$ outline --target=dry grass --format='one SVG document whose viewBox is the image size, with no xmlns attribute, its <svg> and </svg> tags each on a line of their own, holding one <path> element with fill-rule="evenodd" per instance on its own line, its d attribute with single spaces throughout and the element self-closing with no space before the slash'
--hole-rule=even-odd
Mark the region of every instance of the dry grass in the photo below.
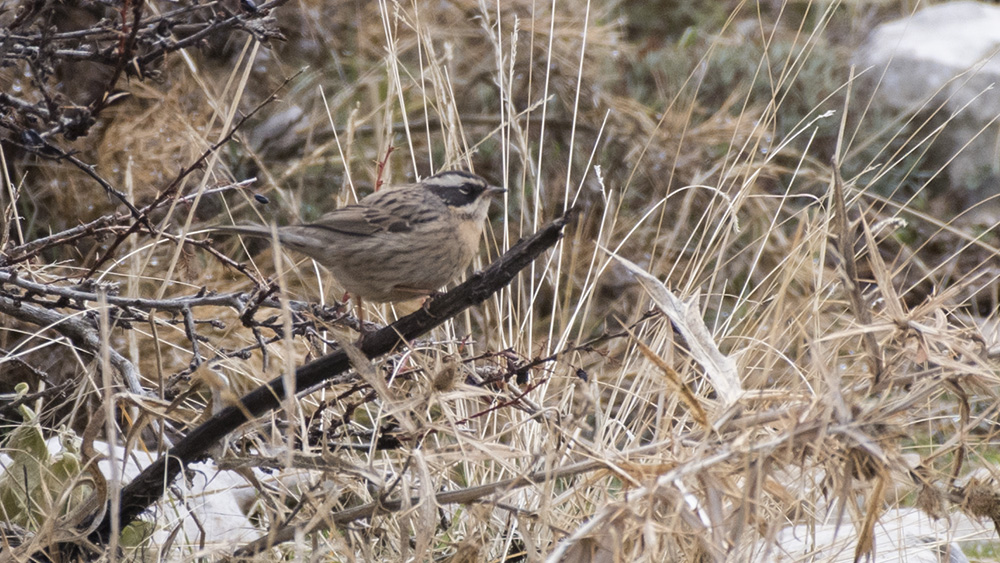
<svg viewBox="0 0 1000 563">
<path fill-rule="evenodd" d="M 462 164 L 508 188 L 503 211 L 494 208 L 480 267 L 571 205 L 583 209 L 579 221 L 556 248 L 495 297 L 390 357 L 380 359 L 245 427 L 214 455 L 219 465 L 264 466 L 251 511 L 259 535 L 280 530 L 287 542 L 248 556 L 262 561 L 305 556 L 338 560 L 746 561 L 787 526 L 836 519 L 867 548 L 877 518 L 888 509 L 918 506 L 935 517 L 956 513 L 996 520 L 996 392 L 997 241 L 987 233 L 937 216 L 925 203 L 937 170 L 920 169 L 932 123 L 885 120 L 867 108 L 869 91 L 853 81 L 829 29 L 861 38 L 872 20 L 906 11 L 905 5 L 868 10 L 809 3 L 757 7 L 732 3 L 724 17 L 706 13 L 682 43 L 630 26 L 628 6 L 564 2 L 554 5 L 521 0 L 498 5 L 461 1 L 413 4 L 302 2 L 274 10 L 287 42 L 264 46 L 237 32 L 164 60 L 158 80 L 121 83 L 133 96 L 105 110 L 89 135 L 72 142 L 47 139 L 87 162 L 140 208 L 172 185 L 185 199 L 150 211 L 157 236 L 142 229 L 111 245 L 131 224 L 126 217 L 0 270 L 32 283 L 64 287 L 88 277 L 81 291 L 170 300 L 209 291 L 272 293 L 247 330 L 231 306 L 127 310 L 26 290 L 5 277 L 0 297 L 84 322 L 104 338 L 89 346 L 65 327 L 5 309 L 0 319 L 0 384 L 27 382 L 31 393 L 72 381 L 72 386 L 29 403 L 41 416 L 29 423 L 5 409 L 6 434 L 84 435 L 93 413 L 117 404 L 116 418 L 100 436 L 138 450 L 157 448 L 155 437 L 132 429 L 165 415 L 179 433 L 207 417 L 208 401 L 227 401 L 357 336 L 340 310 L 294 310 L 288 301 L 336 305 L 342 293 L 327 273 L 300 257 L 220 239 L 208 242 L 201 228 L 219 223 L 306 219 L 369 192 L 375 186 Z M 15 139 L 2 146 L 12 173 L 2 192 L 8 258 L 29 257 L 22 244 L 124 210 L 77 168 L 27 149 Z M 0 507 L 42 547 L 57 538 L 59 507 L 82 499 L 57 498 L 68 482 L 88 479 L 78 466 L 32 492 L 32 510 L 1 481 Z M 184 532 L 170 543 L 169 559 L 229 553 L 238 546 L 201 546 Z M 685 300 L 688 316 L 668 318 L 649 295 Z M 384 324 L 407 309 L 368 308 L 369 318 Z M 259 104 L 267 104 L 217 150 L 209 150 Z M 663 285 L 638 279 L 612 252 L 638 265 Z M 140 376 L 147 398 L 121 381 L 131 365 Z M 197 383 L 217 392 L 198 391 L 168 409 L 169 401 Z M 371 503 L 387 507 L 361 519 L 348 512 Z M 239 272 L 206 248 L 247 264 Z M 5 451 L 37 451 L 8 439 Z M 43 460 L 40 472 L 56 474 L 54 460 Z"/>
</svg>

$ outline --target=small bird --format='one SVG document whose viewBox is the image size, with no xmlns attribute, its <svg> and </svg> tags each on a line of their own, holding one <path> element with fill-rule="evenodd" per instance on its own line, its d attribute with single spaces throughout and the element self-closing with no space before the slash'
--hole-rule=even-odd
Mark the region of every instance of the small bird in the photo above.
<svg viewBox="0 0 1000 563">
<path fill-rule="evenodd" d="M 429 295 L 461 275 L 475 257 L 492 195 L 506 191 L 491 185 L 481 177 L 465 171 L 447 171 L 429 177 L 418 183 L 386 187 L 361 199 L 358 203 L 337 209 L 310 223 L 277 228 L 277 237 L 280 243 L 312 258 L 330 270 L 347 292 L 357 298 L 378 303 L 404 301 Z M 270 239 L 273 233 L 268 226 L 237 226 L 217 226 L 212 230 Z"/>
</svg>

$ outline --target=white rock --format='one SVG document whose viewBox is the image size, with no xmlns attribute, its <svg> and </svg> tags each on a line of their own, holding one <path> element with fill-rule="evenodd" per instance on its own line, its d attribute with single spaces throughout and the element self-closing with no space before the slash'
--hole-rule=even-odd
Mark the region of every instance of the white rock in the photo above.
<svg viewBox="0 0 1000 563">
<path fill-rule="evenodd" d="M 240 497 L 253 488 L 244 479 L 233 472 L 217 470 L 213 463 L 191 463 L 186 474 L 190 479 L 178 479 L 163 498 L 151 508 L 152 515 L 146 514 L 142 519 L 154 521 L 155 530 L 149 541 L 148 551 L 159 552 L 175 528 L 180 527 L 168 553 L 159 553 L 163 557 L 191 554 L 204 538 L 206 551 L 231 548 L 254 539 L 261 534 L 245 514 L 245 503 L 241 506 Z M 97 463 L 111 488 L 114 477 L 127 484 L 156 459 L 154 455 L 134 450 L 123 460 L 124 449 L 116 445 L 114 451 L 117 476 L 113 476 L 111 460 L 105 459 Z M 64 447 L 58 438 L 49 438 L 45 442 L 50 458 L 46 465 L 61 455 Z M 7 454 L 0 454 L 0 475 L 13 460 Z M 94 449 L 106 457 L 109 450 L 106 442 L 95 441 Z"/>
<path fill-rule="evenodd" d="M 862 560 L 874 563 L 968 563 L 968 559 L 955 542 L 955 533 L 947 522 L 934 520 L 920 510 L 910 508 L 888 510 L 875 526 L 875 550 L 872 558 Z M 818 563 L 853 563 L 859 534 L 855 526 L 846 519 L 839 527 L 834 523 L 819 523 L 813 526 L 799 525 L 782 529 L 771 542 L 760 542 L 756 547 L 749 561 L 776 563 L 808 561 Z"/>
</svg>

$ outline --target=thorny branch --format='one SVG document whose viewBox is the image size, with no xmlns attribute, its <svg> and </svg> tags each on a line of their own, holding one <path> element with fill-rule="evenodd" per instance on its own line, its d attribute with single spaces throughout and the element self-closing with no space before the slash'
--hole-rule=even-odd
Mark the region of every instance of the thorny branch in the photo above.
<svg viewBox="0 0 1000 563">
<path fill-rule="evenodd" d="M 36 239 L 0 252 L 0 267 L 7 266 L 31 260 L 47 250 L 59 246 L 71 244 L 88 237 L 99 237 L 109 234 L 134 231 L 124 226 L 129 222 L 130 215 L 119 213 L 104 216 L 87 223 L 44 237 Z M 245 266 L 222 254 L 205 241 L 186 238 L 183 243 L 194 245 L 212 254 L 219 261 L 250 278 L 254 279 Z M 246 187 L 255 180 L 249 179 L 240 182 L 207 190 L 202 195 L 213 194 Z M 165 206 L 170 203 L 169 199 L 163 199 L 142 208 L 141 213 L 145 218 L 152 210 Z M 170 240 L 180 243 L 183 238 L 160 230 L 159 235 Z M 197 194 L 191 194 L 177 199 L 181 203 L 191 202 Z M 105 255 L 112 255 L 110 249 Z"/>
<path fill-rule="evenodd" d="M 77 347 L 98 358 L 101 351 L 101 342 L 97 325 L 87 318 L 76 315 L 66 315 L 2 295 L 0 295 L 0 313 L 4 314 L 22 321 L 53 329 L 67 338 Z M 139 372 L 136 366 L 112 348 L 109 352 L 111 365 L 118 371 L 130 391 L 137 394 L 144 393 Z"/>
<path fill-rule="evenodd" d="M 360 351 L 369 358 L 380 356 L 436 327 L 472 305 L 482 302 L 496 291 L 510 283 L 519 272 L 559 240 L 565 227 L 573 218 L 572 211 L 547 225 L 530 238 L 521 241 L 488 268 L 447 293 L 433 300 L 421 309 L 374 333 L 367 335 L 359 344 Z M 166 483 L 171 483 L 185 466 L 202 455 L 217 442 L 248 420 L 246 413 L 259 416 L 277 407 L 285 395 L 284 378 L 278 377 L 243 397 L 238 406 L 228 407 L 194 430 L 147 468 L 122 490 L 121 502 L 118 508 L 120 525 L 125 526 L 160 498 Z M 307 390 L 350 368 L 351 364 L 346 351 L 336 351 L 300 367 L 295 374 L 295 389 Z M 89 538 L 97 544 L 104 544 L 112 533 L 112 514 L 115 510 L 109 510 L 100 526 Z"/>
<path fill-rule="evenodd" d="M 516 408 L 534 417 L 543 410 L 526 397 L 530 392 L 547 381 L 549 376 L 531 378 L 533 383 L 523 388 L 508 387 L 505 383 L 513 378 L 520 386 L 527 383 L 529 373 L 560 360 L 576 352 L 597 352 L 596 346 L 614 339 L 630 337 L 632 333 L 626 330 L 612 332 L 607 331 L 583 343 L 569 344 L 561 350 L 547 356 L 530 359 L 521 358 L 511 350 L 489 352 L 462 360 L 466 364 L 483 360 L 489 360 L 503 364 L 505 359 L 506 366 L 490 365 L 483 366 L 466 375 L 466 383 L 479 388 L 492 387 L 502 391 L 492 401 L 492 405 L 455 422 L 460 425 L 470 420 L 484 416 L 496 410 L 511 407 Z M 373 436 L 368 444 L 333 444 L 336 439 L 343 437 L 335 434 L 336 429 L 344 425 L 352 411 L 376 396 L 368 383 L 359 382 L 329 400 L 323 401 L 304 425 L 310 429 L 310 444 L 317 445 L 325 441 L 329 447 L 352 447 L 367 451 L 373 449 L 387 449 L 371 443 L 377 439 Z M 324 410 L 331 404 L 341 404 L 345 414 L 320 424 L 315 424 L 322 416 Z M 425 372 L 425 368 L 418 365 L 406 371 L 395 374 L 394 381 L 412 379 L 415 374 Z M 652 310 L 630 325 L 629 329 L 634 329 L 640 325 L 663 314 Z M 575 368 L 577 377 L 585 381 L 590 377 L 583 368 Z M 361 399 L 351 403 L 343 403 L 351 396 L 360 392 L 366 393 Z M 410 436 L 410 440 L 419 440 L 423 437 Z M 436 431 L 430 428 L 429 433 Z"/>
<path fill-rule="evenodd" d="M 270 328 L 280 331 L 280 327 L 266 320 L 257 322 L 252 316 L 262 307 L 278 310 L 282 306 L 278 299 L 271 297 L 271 292 L 261 291 L 249 294 L 238 292 L 219 294 L 203 289 L 195 295 L 161 299 L 119 296 L 115 284 L 100 284 L 91 281 L 67 286 L 32 281 L 20 275 L 16 270 L 0 269 L 0 297 L 6 298 L 9 308 L 19 308 L 31 305 L 35 307 L 21 311 L 21 319 L 40 326 L 52 326 L 62 333 L 60 319 L 79 318 L 75 315 L 68 315 L 51 310 L 70 309 L 87 313 L 93 309 L 87 304 L 98 302 L 98 289 L 105 292 L 104 299 L 114 310 L 110 316 L 116 326 L 128 329 L 135 322 L 148 322 L 151 310 L 164 311 L 179 315 L 193 350 L 192 372 L 202 361 L 198 343 L 201 338 L 194 328 L 199 324 L 210 324 L 219 328 L 221 323 L 216 320 L 196 320 L 192 312 L 195 308 L 206 307 L 228 307 L 240 313 L 244 324 L 259 333 L 259 327 Z M 338 305 L 329 309 L 303 301 L 289 301 L 289 308 L 293 316 L 293 334 L 298 335 L 314 330 L 315 319 L 328 322 L 343 321 L 350 326 L 358 322 L 341 312 Z M 223 353 L 207 361 L 213 362 L 229 357 L 245 357 L 253 350 L 263 348 L 268 343 L 280 338 L 266 339 L 257 333 L 257 343 L 245 349 Z M 35 311 L 50 310 L 50 315 L 40 316 Z M 11 291 L 11 286 L 23 291 Z M 158 318 L 156 322 L 171 322 Z M 96 330 L 96 325 L 90 323 L 91 329 Z M 1 305 L 0 312 L 8 312 Z M 176 375 L 182 377 L 191 371 Z"/>
<path fill-rule="evenodd" d="M 0 66 L 20 66 L 32 71 L 20 74 L 31 78 L 31 88 L 20 88 L 25 94 L 12 94 L 13 88 L 0 88 L 0 128 L 11 132 L 4 141 L 43 158 L 66 161 L 85 173 L 102 187 L 107 194 L 127 207 L 129 214 L 113 214 L 13 248 L 0 249 L 0 267 L 33 258 L 53 246 L 73 243 L 85 237 L 112 234 L 115 238 L 85 277 L 89 277 L 114 255 L 121 242 L 141 228 L 179 243 L 201 247 L 221 261 L 252 279 L 252 275 L 245 267 L 217 251 L 206 243 L 157 231 L 150 222 L 149 213 L 174 201 L 185 201 L 175 192 L 183 179 L 201 166 L 207 157 L 232 139 L 236 132 L 299 73 L 287 78 L 274 93 L 237 121 L 222 138 L 176 176 L 166 189 L 160 190 L 157 199 L 141 210 L 90 165 L 56 144 L 59 135 L 70 141 L 86 135 L 102 111 L 121 96 L 113 92 L 123 74 L 145 78 L 158 72 L 152 65 L 171 52 L 202 45 L 207 39 L 224 39 L 231 31 L 242 30 L 261 40 L 284 39 L 270 12 L 288 0 L 274 0 L 257 7 L 249 2 L 241 3 L 244 12 L 233 14 L 224 5 L 214 2 L 196 6 L 186 6 L 144 19 L 148 0 L 129 0 L 119 6 L 95 4 L 93 10 L 104 10 L 105 17 L 87 28 L 60 32 L 54 22 L 64 16 L 52 2 L 25 2 L 6 29 L 0 28 Z M 101 91 L 78 94 L 78 99 L 68 99 L 69 94 L 62 91 L 58 75 L 72 72 L 81 63 L 107 67 L 111 72 Z"/>
<path fill-rule="evenodd" d="M 122 74 L 144 78 L 157 74 L 158 70 L 152 66 L 170 53 L 198 45 L 207 38 L 222 37 L 235 30 L 241 30 L 263 41 L 284 38 L 271 15 L 272 10 L 284 4 L 288 0 L 273 0 L 253 9 L 232 15 L 221 3 L 213 2 L 203 5 L 185 6 L 142 21 L 146 1 L 133 0 L 131 18 L 122 10 L 106 6 L 103 18 L 84 29 L 53 33 L 51 23 L 57 16 L 57 3 L 35 3 L 25 6 L 8 28 L 0 31 L 0 66 L 30 65 L 35 72 L 40 100 L 23 99 L 7 93 L 0 96 L 0 125 L 18 134 L 27 147 L 43 154 L 45 146 L 60 134 L 69 141 L 86 135 L 100 113 L 117 98 L 113 93 Z M 62 104 L 48 103 L 57 97 L 57 87 L 47 79 L 59 68 L 70 69 L 81 63 L 96 64 L 110 69 L 111 75 L 102 92 L 89 94 L 93 99 L 73 100 Z"/>
<path fill-rule="evenodd" d="M 136 232 L 140 225 L 147 225 L 146 218 L 150 210 L 164 206 L 175 197 L 178 188 L 184 179 L 204 164 L 211 155 L 231 141 L 238 131 L 254 116 L 266 106 L 275 101 L 278 93 L 304 71 L 300 70 L 284 80 L 274 91 L 249 112 L 238 120 L 223 137 L 206 149 L 196 160 L 179 172 L 167 187 L 163 189 L 156 199 L 143 209 L 136 222 L 125 233 L 119 234 L 103 257 L 95 263 L 84 277 L 89 278 L 113 255 L 116 248 L 130 235 Z M 210 245 L 188 240 L 193 244 L 207 250 L 228 265 L 249 276 L 248 272 L 241 266 L 216 251 Z M 197 200 L 199 194 L 193 194 L 192 198 Z M 165 236 L 171 236 L 164 233 L 158 233 Z M 150 233 L 156 233 L 151 228 Z"/>
</svg>

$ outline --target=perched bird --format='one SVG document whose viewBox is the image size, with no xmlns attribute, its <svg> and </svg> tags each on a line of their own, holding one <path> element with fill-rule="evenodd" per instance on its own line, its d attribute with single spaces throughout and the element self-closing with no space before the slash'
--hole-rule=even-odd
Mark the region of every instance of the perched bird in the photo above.
<svg viewBox="0 0 1000 563">
<path fill-rule="evenodd" d="M 312 258 L 330 270 L 347 292 L 358 298 L 375 302 L 396 302 L 427 296 L 457 278 L 470 264 L 476 253 L 492 195 L 506 191 L 502 188 L 492 186 L 481 177 L 465 171 L 446 171 L 412 184 L 386 187 L 361 199 L 358 203 L 337 209 L 310 223 L 276 228 L 279 243 Z M 272 238 L 271 228 L 264 226 L 220 226 L 212 230 L 264 238 Z"/>
</svg>

